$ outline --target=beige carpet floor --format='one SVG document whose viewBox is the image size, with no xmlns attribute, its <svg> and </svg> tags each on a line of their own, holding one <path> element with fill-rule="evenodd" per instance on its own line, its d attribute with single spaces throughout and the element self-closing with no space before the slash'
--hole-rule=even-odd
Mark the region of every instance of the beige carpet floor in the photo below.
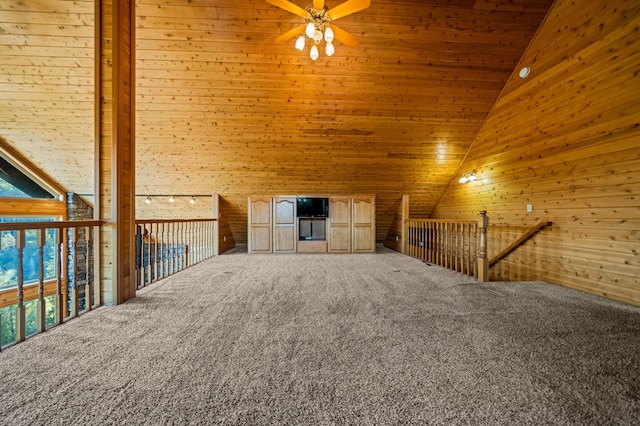
<svg viewBox="0 0 640 426">
<path fill-rule="evenodd" d="M 254 425 L 571 424 L 640 424 L 640 309 L 542 282 L 514 283 L 477 283 L 472 279 L 384 249 L 370 255 L 249 255 L 237 252 L 208 260 L 140 291 L 136 298 L 120 306 L 100 308 L 0 353 L 0 425 L 49 425 L 128 424 L 163 425 L 199 424 Z"/>
</svg>

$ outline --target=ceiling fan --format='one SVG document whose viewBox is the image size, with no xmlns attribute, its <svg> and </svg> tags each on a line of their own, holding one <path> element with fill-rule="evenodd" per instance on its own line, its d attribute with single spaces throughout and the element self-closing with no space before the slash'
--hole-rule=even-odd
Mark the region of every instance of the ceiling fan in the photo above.
<svg viewBox="0 0 640 426">
<path fill-rule="evenodd" d="M 334 54 L 333 42 L 334 38 L 349 46 L 354 46 L 358 44 L 357 38 L 334 24 L 333 21 L 368 8 L 371 0 L 348 0 L 341 4 L 330 9 L 325 4 L 325 0 L 313 0 L 313 4 L 304 9 L 287 0 L 266 0 L 267 2 L 299 16 L 305 19 L 306 23 L 299 26 L 279 36 L 276 41 L 281 42 L 289 39 L 304 32 L 309 39 L 313 40 L 310 55 L 314 61 L 319 57 L 318 45 L 324 38 L 326 45 L 324 50 L 328 57 Z M 302 34 L 297 40 L 295 45 L 298 50 L 303 51 L 305 43 L 305 38 Z"/>
</svg>

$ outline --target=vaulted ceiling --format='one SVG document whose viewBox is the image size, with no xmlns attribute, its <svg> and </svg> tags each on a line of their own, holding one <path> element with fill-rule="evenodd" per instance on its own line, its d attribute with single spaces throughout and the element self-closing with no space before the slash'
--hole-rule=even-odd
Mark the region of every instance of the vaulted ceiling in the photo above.
<svg viewBox="0 0 640 426">
<path fill-rule="evenodd" d="M 322 51 L 316 62 L 294 48 L 294 39 L 277 44 L 276 37 L 303 23 L 303 19 L 262 0 L 137 0 L 136 192 L 140 194 L 221 194 L 227 201 L 234 234 L 246 232 L 246 196 L 256 194 L 376 194 L 379 238 L 383 237 L 402 194 L 410 194 L 413 214 L 429 216 L 449 183 L 460 176 L 457 169 L 508 79 L 516 73 L 519 60 L 550 8 L 552 0 L 372 0 L 370 8 L 340 19 L 339 26 L 357 37 L 359 44 L 353 48 L 336 41 L 334 57 L 326 57 Z M 92 72 L 93 2 L 52 0 L 0 7 L 0 90 L 7 101 L 0 105 L 0 134 L 70 190 L 82 194 L 93 194 Z M 305 8 L 312 0 L 292 0 Z M 329 9 L 342 2 L 327 0 Z"/>
</svg>

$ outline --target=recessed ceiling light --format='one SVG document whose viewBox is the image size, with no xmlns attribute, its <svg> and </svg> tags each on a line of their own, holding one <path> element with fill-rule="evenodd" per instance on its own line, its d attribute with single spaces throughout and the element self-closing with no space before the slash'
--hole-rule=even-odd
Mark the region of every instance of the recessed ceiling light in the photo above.
<svg viewBox="0 0 640 426">
<path fill-rule="evenodd" d="M 525 78 L 529 75 L 530 71 L 530 68 L 528 67 L 523 67 L 519 72 L 519 76 L 524 79 Z"/>
</svg>

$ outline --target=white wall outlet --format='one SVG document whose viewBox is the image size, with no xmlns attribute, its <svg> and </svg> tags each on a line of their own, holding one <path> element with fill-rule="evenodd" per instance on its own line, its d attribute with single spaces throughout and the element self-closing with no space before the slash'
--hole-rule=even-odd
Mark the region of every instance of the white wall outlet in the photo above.
<svg viewBox="0 0 640 426">
<path fill-rule="evenodd" d="M 532 206 L 532 204 L 527 204 L 526 209 L 527 213 L 531 213 L 533 209 Z"/>
</svg>

